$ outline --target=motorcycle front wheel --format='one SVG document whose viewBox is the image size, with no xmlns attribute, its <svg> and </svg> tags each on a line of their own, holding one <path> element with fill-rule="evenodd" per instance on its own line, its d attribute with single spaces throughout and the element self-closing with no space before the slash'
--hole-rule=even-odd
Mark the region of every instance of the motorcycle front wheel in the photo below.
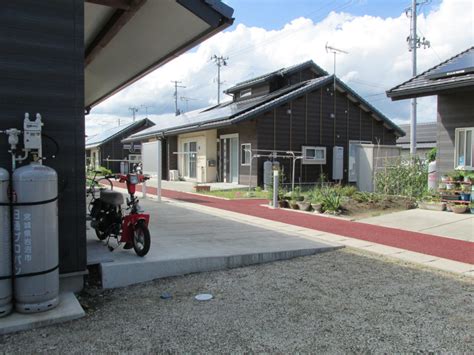
<svg viewBox="0 0 474 355">
<path fill-rule="evenodd" d="M 135 226 L 133 234 L 133 247 L 137 255 L 141 257 L 145 256 L 149 251 L 151 244 L 150 232 L 144 221 L 140 220 Z"/>
</svg>

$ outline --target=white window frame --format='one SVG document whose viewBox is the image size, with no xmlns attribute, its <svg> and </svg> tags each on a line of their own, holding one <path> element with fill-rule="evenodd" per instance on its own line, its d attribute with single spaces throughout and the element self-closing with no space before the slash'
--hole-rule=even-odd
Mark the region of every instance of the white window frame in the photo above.
<svg viewBox="0 0 474 355">
<path fill-rule="evenodd" d="M 240 160 L 241 166 L 250 166 L 250 162 L 252 158 L 251 149 L 251 143 L 245 143 L 241 144 L 241 151 L 240 149 L 241 155 Z M 249 159 L 247 163 L 247 160 L 247 154 L 249 154 Z M 250 150 L 250 152 L 249 152 L 245 150 Z M 244 159 L 244 163 L 243 161 Z"/>
<path fill-rule="evenodd" d="M 247 97 L 252 95 L 252 89 L 250 88 L 242 90 L 241 90 L 239 94 L 239 97 L 242 98 Z"/>
<path fill-rule="evenodd" d="M 316 146 L 302 146 L 302 157 L 303 155 L 302 164 L 305 165 L 322 165 L 326 164 L 327 158 L 327 154 L 326 147 Z M 322 151 L 323 152 L 324 158 L 323 159 L 311 158 L 307 158 L 307 150 L 315 150 L 315 157 L 317 156 L 316 152 L 318 151 Z"/>
<path fill-rule="evenodd" d="M 463 128 L 456 128 L 455 131 L 454 157 L 454 168 L 457 169 L 474 171 L 474 127 L 465 127 Z M 464 135 L 463 143 L 464 157 L 464 163 L 462 164 L 459 163 L 459 138 L 461 131 Z M 467 142 L 466 138 L 467 136 L 467 132 L 470 132 L 471 140 L 471 146 L 467 148 Z M 469 166 L 467 165 L 465 160 L 470 148 L 470 155 L 471 161 Z"/>
</svg>

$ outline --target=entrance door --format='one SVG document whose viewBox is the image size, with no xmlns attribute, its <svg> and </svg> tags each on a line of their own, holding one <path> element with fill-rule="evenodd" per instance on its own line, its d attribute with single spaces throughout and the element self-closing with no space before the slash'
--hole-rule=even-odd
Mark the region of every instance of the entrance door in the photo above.
<svg viewBox="0 0 474 355">
<path fill-rule="evenodd" d="M 197 166 L 197 142 L 185 142 L 183 145 L 183 176 L 187 178 L 194 179 L 196 178 Z"/>
<path fill-rule="evenodd" d="M 220 164 L 222 180 L 223 182 L 232 183 L 238 183 L 239 173 L 239 148 L 238 135 L 229 135 L 227 136 L 221 136 L 220 145 L 221 150 L 220 154 L 221 158 L 221 164 Z"/>
</svg>

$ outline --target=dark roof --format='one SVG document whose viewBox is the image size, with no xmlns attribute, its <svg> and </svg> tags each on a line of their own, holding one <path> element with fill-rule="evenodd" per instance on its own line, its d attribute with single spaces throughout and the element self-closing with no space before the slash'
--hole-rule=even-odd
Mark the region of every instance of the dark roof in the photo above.
<svg viewBox="0 0 474 355">
<path fill-rule="evenodd" d="M 436 95 L 441 92 L 445 92 L 450 90 L 464 88 L 474 88 L 474 46 L 451 58 L 401 84 L 387 91 L 387 96 L 395 100 L 424 96 Z"/>
<path fill-rule="evenodd" d="M 325 76 L 329 74 L 311 60 L 308 61 L 295 65 L 289 67 L 283 68 L 277 70 L 254 78 L 244 81 L 240 82 L 224 91 L 226 93 L 232 93 L 251 86 L 258 84 L 267 82 L 277 77 L 281 76 L 290 75 L 299 71 L 307 68 L 311 68 L 320 76 Z"/>
<path fill-rule="evenodd" d="M 152 121 L 147 118 L 141 120 L 125 124 L 111 128 L 106 130 L 101 133 L 88 137 L 87 138 L 85 143 L 86 145 L 86 149 L 90 149 L 95 148 L 109 141 L 122 134 L 126 134 L 129 131 L 141 126 L 146 127 L 144 128 L 154 125 Z"/>
<path fill-rule="evenodd" d="M 174 135 L 194 131 L 215 128 L 237 123 L 241 121 L 249 119 L 261 114 L 303 95 L 333 82 L 334 78 L 333 75 L 321 77 L 309 80 L 289 86 L 262 96 L 234 102 L 230 101 L 213 107 L 197 110 L 177 116 L 173 114 L 163 117 L 152 127 L 134 134 L 124 140 L 124 142 L 136 141 L 158 136 Z M 339 89 L 348 93 L 357 101 L 378 119 L 385 122 L 388 127 L 394 130 L 398 136 L 403 136 L 404 132 L 384 115 L 337 78 L 337 85 Z"/>
<path fill-rule="evenodd" d="M 430 122 L 428 123 L 421 123 L 417 124 L 416 129 L 416 139 L 417 145 L 421 143 L 432 143 L 435 147 L 437 139 L 437 122 Z M 399 125 L 400 128 L 406 132 L 406 136 L 397 139 L 397 144 L 410 144 L 410 124 L 405 124 L 403 125 Z"/>
</svg>

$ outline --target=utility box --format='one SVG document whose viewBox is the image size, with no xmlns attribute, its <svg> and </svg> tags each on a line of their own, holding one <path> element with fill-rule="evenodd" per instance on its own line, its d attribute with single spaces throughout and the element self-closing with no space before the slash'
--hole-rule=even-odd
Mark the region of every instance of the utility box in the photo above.
<svg viewBox="0 0 474 355">
<path fill-rule="evenodd" d="M 335 180 L 341 180 L 343 179 L 344 155 L 344 148 L 340 146 L 334 146 L 333 149 L 333 158 L 332 175 L 332 179 Z"/>
</svg>

